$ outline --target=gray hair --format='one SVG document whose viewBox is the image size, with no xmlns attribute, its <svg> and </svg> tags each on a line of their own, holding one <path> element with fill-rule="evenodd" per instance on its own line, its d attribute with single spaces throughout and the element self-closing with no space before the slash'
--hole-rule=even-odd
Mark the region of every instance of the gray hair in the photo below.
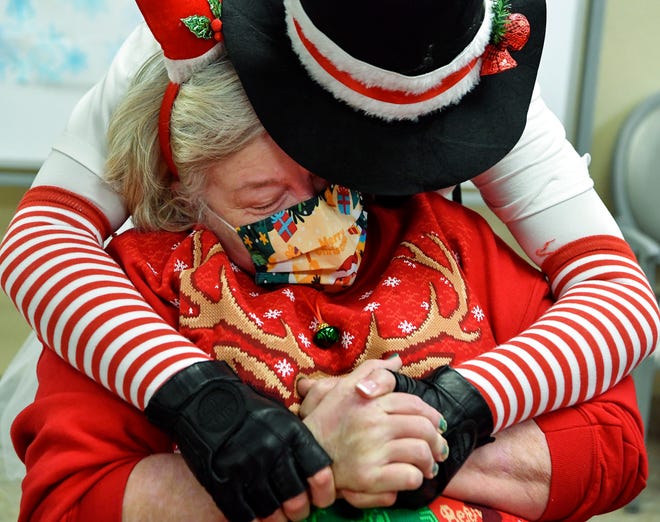
<svg viewBox="0 0 660 522">
<path fill-rule="evenodd" d="M 105 178 L 124 199 L 136 227 L 145 230 L 184 230 L 203 220 L 204 195 L 208 182 L 208 172 L 213 163 L 220 161 L 239 150 L 264 131 L 251 106 L 230 61 L 224 58 L 197 72 L 181 86 L 173 107 L 170 125 L 172 156 L 181 182 L 173 186 L 162 155 L 158 139 L 158 125 L 160 106 L 168 81 L 162 54 L 149 59 L 139 71 L 111 119 L 108 132 L 108 155 Z"/>
</svg>

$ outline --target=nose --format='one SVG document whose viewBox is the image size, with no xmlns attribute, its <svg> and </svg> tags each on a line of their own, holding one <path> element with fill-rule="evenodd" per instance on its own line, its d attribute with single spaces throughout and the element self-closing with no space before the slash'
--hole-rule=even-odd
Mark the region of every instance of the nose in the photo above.
<svg viewBox="0 0 660 522">
<path fill-rule="evenodd" d="M 305 201 L 319 194 L 327 188 L 330 184 L 328 181 L 307 171 L 304 171 L 296 176 L 296 179 L 291 181 L 291 189 L 295 197 L 299 201 Z"/>
<path fill-rule="evenodd" d="M 330 184 L 330 182 L 323 178 L 311 173 L 309 173 L 310 178 L 312 187 L 315 195 L 325 190 Z"/>
</svg>

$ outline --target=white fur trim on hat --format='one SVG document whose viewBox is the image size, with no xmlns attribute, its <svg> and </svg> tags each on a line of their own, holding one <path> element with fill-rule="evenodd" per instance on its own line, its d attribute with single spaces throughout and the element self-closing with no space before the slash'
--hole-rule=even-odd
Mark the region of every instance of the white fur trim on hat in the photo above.
<svg viewBox="0 0 660 522">
<path fill-rule="evenodd" d="M 388 120 L 414 120 L 421 116 L 460 101 L 479 81 L 482 55 L 490 39 L 492 26 L 492 0 L 484 0 L 485 12 L 484 20 L 473 40 L 451 63 L 423 75 L 409 76 L 380 68 L 352 57 L 337 45 L 316 27 L 309 18 L 298 0 L 284 0 L 288 33 L 294 50 L 312 78 L 333 95 L 357 110 Z M 315 47 L 319 54 L 336 68 L 367 88 L 374 88 L 411 94 L 410 101 L 399 103 L 384 101 L 353 89 L 328 72 L 309 51 L 302 39 L 299 30 L 303 33 L 305 39 Z M 446 78 L 464 69 L 465 74 L 459 81 L 431 98 L 416 102 L 414 97 L 439 86 Z"/>
<path fill-rule="evenodd" d="M 224 54 L 225 50 L 224 44 L 220 42 L 205 53 L 194 58 L 186 59 L 172 59 L 165 57 L 165 63 L 170 81 L 180 84 L 186 81 L 196 72 L 202 69 L 218 59 Z"/>
</svg>

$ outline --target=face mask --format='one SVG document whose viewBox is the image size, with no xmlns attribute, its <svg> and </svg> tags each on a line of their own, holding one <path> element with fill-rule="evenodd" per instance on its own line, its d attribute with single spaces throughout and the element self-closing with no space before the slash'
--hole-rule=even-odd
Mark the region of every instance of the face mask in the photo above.
<svg viewBox="0 0 660 522">
<path fill-rule="evenodd" d="M 367 213 L 363 208 L 360 192 L 336 185 L 330 185 L 323 193 L 255 223 L 234 228 L 249 252 L 255 267 L 255 281 L 259 284 L 291 283 L 296 284 L 317 284 L 327 286 L 350 286 L 355 279 L 363 254 L 366 237 Z"/>
</svg>

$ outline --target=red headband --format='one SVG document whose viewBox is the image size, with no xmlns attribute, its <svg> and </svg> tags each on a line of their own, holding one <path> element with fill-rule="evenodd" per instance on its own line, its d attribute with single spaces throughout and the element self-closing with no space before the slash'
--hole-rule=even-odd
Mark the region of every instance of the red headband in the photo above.
<svg viewBox="0 0 660 522">
<path fill-rule="evenodd" d="M 169 169 L 174 179 L 178 181 L 178 172 L 173 160 L 171 147 L 170 132 L 170 125 L 171 117 L 174 101 L 179 91 L 180 84 L 172 82 L 170 82 L 165 92 L 161 105 L 159 117 L 159 128 L 158 126 L 159 136 L 160 148 Z"/>
<path fill-rule="evenodd" d="M 222 0 L 135 0 L 152 33 L 162 48 L 170 82 L 163 97 L 159 119 L 159 140 L 163 156 L 174 178 L 179 179 L 173 160 L 170 141 L 170 121 L 173 105 L 181 84 L 189 79 L 191 75 L 219 58 L 224 52 L 221 17 Z"/>
</svg>

